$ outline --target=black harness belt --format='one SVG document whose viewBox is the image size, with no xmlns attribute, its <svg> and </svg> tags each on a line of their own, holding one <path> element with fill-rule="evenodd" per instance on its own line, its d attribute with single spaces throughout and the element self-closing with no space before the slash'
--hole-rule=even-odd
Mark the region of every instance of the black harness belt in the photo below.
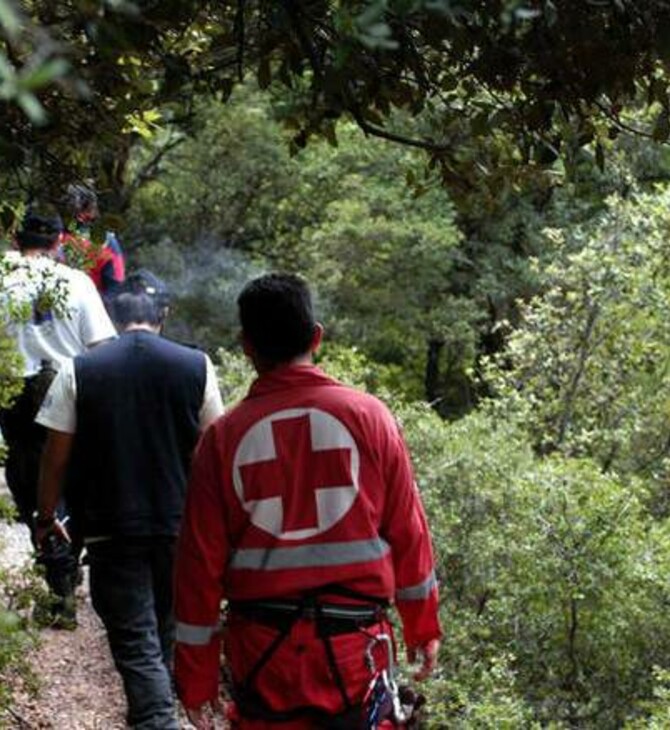
<svg viewBox="0 0 670 730">
<path fill-rule="evenodd" d="M 385 609 L 381 606 L 333 604 L 312 604 L 295 601 L 271 601 L 237 601 L 229 603 L 229 611 L 250 620 L 276 629 L 281 632 L 289 630 L 295 621 L 302 619 L 318 621 L 319 635 L 324 636 L 334 636 L 354 632 L 378 623 L 385 618 Z"/>
</svg>

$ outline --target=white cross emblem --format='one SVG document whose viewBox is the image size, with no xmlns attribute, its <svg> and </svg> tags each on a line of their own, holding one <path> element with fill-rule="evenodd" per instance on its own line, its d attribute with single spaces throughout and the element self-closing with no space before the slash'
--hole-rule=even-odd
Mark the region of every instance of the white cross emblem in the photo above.
<svg viewBox="0 0 670 730">
<path fill-rule="evenodd" d="M 233 483 L 243 508 L 250 514 L 252 523 L 263 530 L 284 540 L 299 540 L 317 535 L 329 529 L 343 518 L 352 507 L 359 490 L 360 453 L 352 435 L 341 421 L 324 411 L 312 408 L 299 408 L 278 411 L 256 422 L 245 434 L 238 445 L 233 462 Z"/>
</svg>

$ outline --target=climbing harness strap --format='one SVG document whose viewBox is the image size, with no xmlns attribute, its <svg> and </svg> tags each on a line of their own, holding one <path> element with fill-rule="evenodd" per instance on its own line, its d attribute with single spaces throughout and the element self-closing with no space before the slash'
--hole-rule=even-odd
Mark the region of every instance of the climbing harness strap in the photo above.
<svg viewBox="0 0 670 730">
<path fill-rule="evenodd" d="M 323 643 L 327 661 L 345 709 L 341 717 L 351 723 L 353 717 L 360 717 L 362 708 L 353 704 L 348 695 L 332 644 L 331 637 L 343 634 L 353 633 L 378 624 L 385 619 L 388 601 L 373 596 L 369 596 L 339 585 L 329 585 L 308 593 L 298 600 L 276 600 L 234 601 L 229 603 L 228 610 L 249 620 L 271 626 L 278 632 L 241 683 L 233 688 L 233 696 L 243 715 L 278 722 L 308 716 L 325 721 L 327 716 L 320 710 L 311 706 L 299 707 L 283 712 L 279 712 L 269 708 L 255 688 L 256 679 L 289 634 L 297 620 L 306 619 L 315 621 L 317 634 Z M 354 599 L 365 603 L 352 605 L 325 603 L 319 599 L 324 596 L 336 596 Z M 337 722 L 336 718 L 328 717 L 329 726 L 334 727 Z M 342 727 L 356 727 L 354 723 Z"/>
</svg>

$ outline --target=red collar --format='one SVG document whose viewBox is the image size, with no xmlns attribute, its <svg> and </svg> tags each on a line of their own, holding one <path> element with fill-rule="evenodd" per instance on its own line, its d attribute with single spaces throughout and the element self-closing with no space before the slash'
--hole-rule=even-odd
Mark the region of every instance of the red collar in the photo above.
<svg viewBox="0 0 670 730">
<path fill-rule="evenodd" d="M 263 395 L 279 390 L 304 386 L 338 385 L 337 381 L 327 375 L 318 367 L 312 364 L 286 365 L 275 368 L 259 376 L 252 384 L 247 397 L 251 398 Z"/>
</svg>

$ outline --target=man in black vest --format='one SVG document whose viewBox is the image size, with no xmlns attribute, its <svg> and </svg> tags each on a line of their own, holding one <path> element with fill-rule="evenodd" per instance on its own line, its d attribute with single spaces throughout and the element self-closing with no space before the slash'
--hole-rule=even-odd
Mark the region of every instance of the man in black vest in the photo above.
<svg viewBox="0 0 670 730">
<path fill-rule="evenodd" d="M 223 412 L 212 363 L 204 353 L 174 343 L 159 336 L 167 309 L 167 294 L 163 283 L 147 271 L 129 277 L 114 305 L 114 317 L 122 333 L 118 340 L 101 349 L 76 358 L 70 367 L 62 369 L 46 396 L 36 421 L 50 429 L 42 461 L 38 499 L 39 540 L 54 533 L 67 539 L 66 531 L 55 518 L 55 509 L 68 468 L 68 498 L 82 531 L 89 556 L 92 604 L 106 627 L 114 660 L 123 680 L 128 706 L 128 723 L 135 728 L 168 730 L 177 729 L 170 673 L 173 647 L 172 578 L 174 543 L 182 514 L 190 458 L 200 431 Z"/>
</svg>

